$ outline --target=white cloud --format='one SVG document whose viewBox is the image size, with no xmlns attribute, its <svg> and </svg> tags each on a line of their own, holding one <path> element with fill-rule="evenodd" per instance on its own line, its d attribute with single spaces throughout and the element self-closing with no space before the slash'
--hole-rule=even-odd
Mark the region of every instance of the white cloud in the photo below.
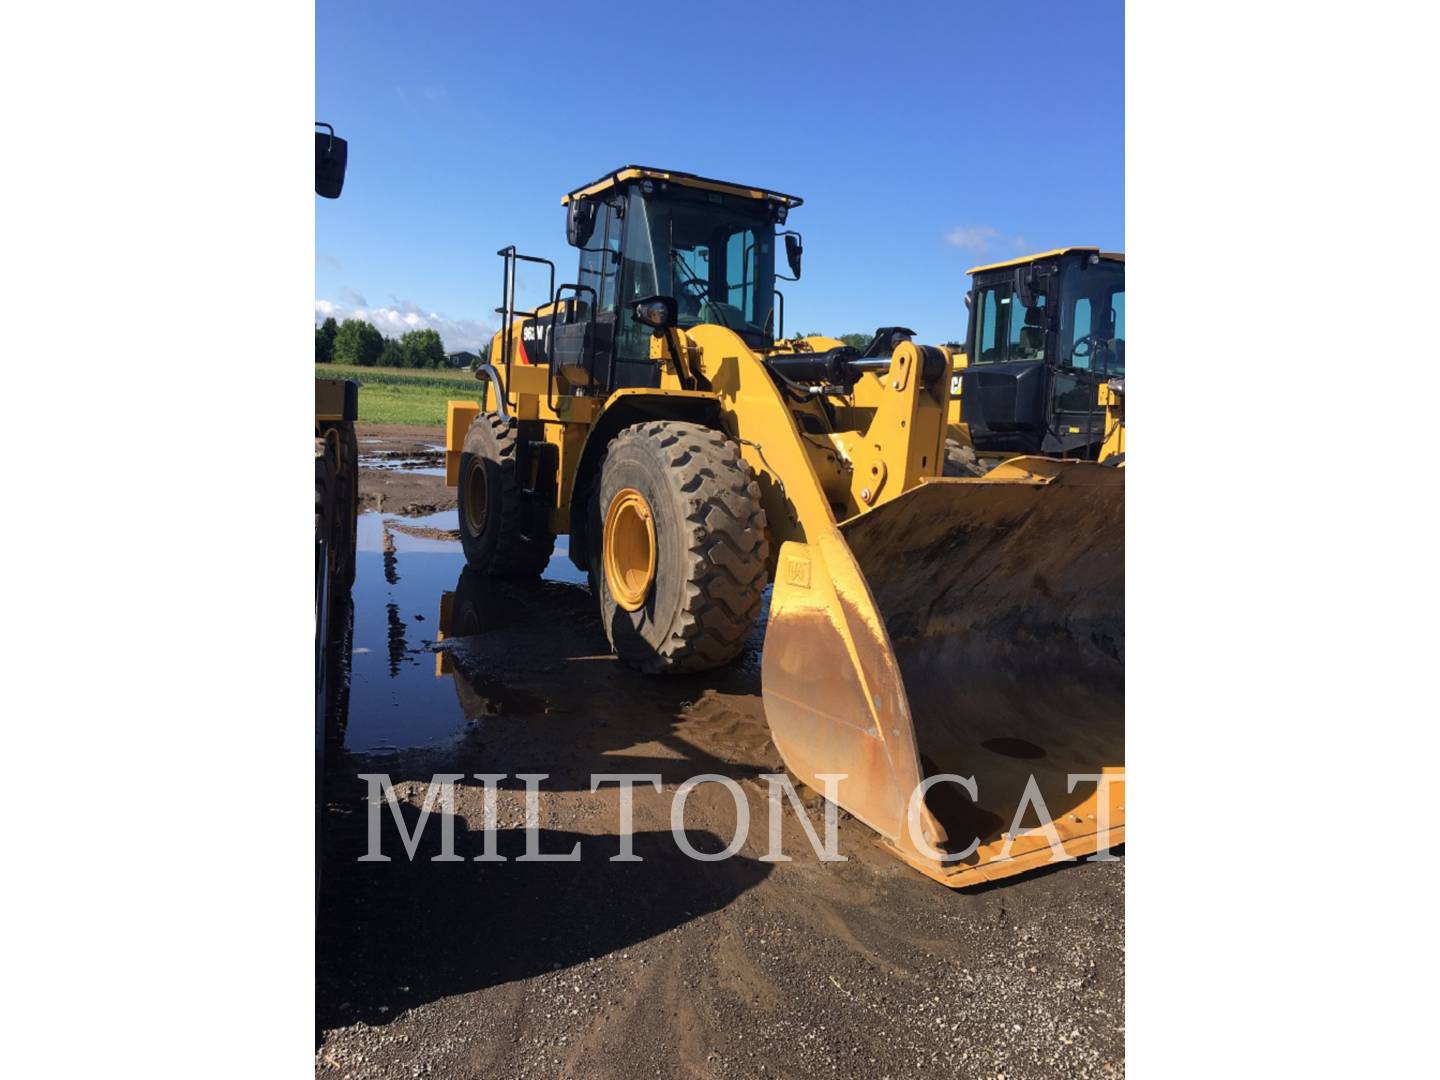
<svg viewBox="0 0 1440 1080">
<path fill-rule="evenodd" d="M 967 250 L 981 252 L 987 250 L 996 233 L 996 229 L 986 226 L 960 226 L 951 230 L 946 236 L 946 243 Z"/>
<path fill-rule="evenodd" d="M 990 226 L 957 226 L 947 233 L 945 239 L 948 244 L 976 254 L 983 254 L 995 249 L 1007 251 L 1016 251 L 1024 248 L 1025 244 L 1023 237 L 1002 234 L 996 229 Z"/>
<path fill-rule="evenodd" d="M 432 328 L 440 334 L 446 351 L 477 350 L 492 337 L 497 327 L 487 321 L 470 319 L 452 319 L 441 313 L 426 310 L 412 302 L 392 298 L 390 305 L 369 307 L 362 304 L 342 303 L 319 299 L 314 300 L 315 321 L 317 325 L 329 316 L 341 321 L 348 318 L 356 318 L 370 323 L 387 336 L 395 337 L 414 329 Z M 352 290 L 341 290 L 350 292 L 354 299 L 364 299 Z"/>
</svg>

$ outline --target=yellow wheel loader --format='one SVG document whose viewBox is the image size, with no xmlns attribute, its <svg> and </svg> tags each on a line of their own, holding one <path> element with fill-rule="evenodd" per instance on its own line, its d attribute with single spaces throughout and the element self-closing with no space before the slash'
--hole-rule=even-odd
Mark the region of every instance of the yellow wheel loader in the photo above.
<svg viewBox="0 0 1440 1080">
<path fill-rule="evenodd" d="M 728 662 L 744 648 L 768 585 L 772 591 L 762 657 L 762 699 L 774 741 L 790 771 L 868 824 L 904 861 L 949 886 L 972 885 L 1123 841 L 1123 470 L 1037 456 L 1019 456 L 978 479 L 943 477 L 951 361 L 944 351 L 893 338 L 872 355 L 819 338 L 785 341 L 777 281 L 801 276 L 802 238 L 783 226 L 802 200 L 788 194 L 661 169 L 627 166 L 564 196 L 568 242 L 580 250 L 577 280 L 557 285 L 553 263 L 503 248 L 503 305 L 478 399 L 448 404 L 446 472 L 457 493 L 461 537 L 470 566 L 489 575 L 538 577 L 563 535 L 571 562 L 587 574 L 613 650 L 629 665 L 653 673 L 702 671 Z M 530 310 L 516 309 L 516 270 L 523 265 L 549 275 L 548 301 Z M 776 252 L 783 242 L 790 276 L 776 273 Z"/>
<path fill-rule="evenodd" d="M 1024 453 L 1121 463 L 1124 452 L 1124 255 L 1087 247 L 1069 247 L 970 269 L 972 284 L 965 297 L 970 319 L 964 352 L 952 356 L 950 435 L 992 462 Z"/>
</svg>

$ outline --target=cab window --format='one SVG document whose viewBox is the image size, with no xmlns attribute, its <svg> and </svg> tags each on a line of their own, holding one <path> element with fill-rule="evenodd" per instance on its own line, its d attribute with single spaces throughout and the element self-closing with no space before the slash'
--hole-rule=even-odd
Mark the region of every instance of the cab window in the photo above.
<svg viewBox="0 0 1440 1080">
<path fill-rule="evenodd" d="M 1046 339 L 1045 295 L 1039 294 L 1034 305 L 1027 308 L 1007 284 L 978 289 L 975 302 L 976 337 L 972 363 L 995 363 L 1013 361 L 1044 360 Z"/>
<path fill-rule="evenodd" d="M 1008 321 L 1008 360 L 1043 360 L 1045 345 L 1045 296 L 1036 296 L 1036 304 L 1032 307 L 1025 307 L 1018 294 L 1012 294 L 1007 305 Z"/>
<path fill-rule="evenodd" d="M 1091 333 L 1091 307 L 1090 300 L 1084 296 L 1075 301 L 1073 319 L 1073 333 L 1070 340 L 1067 344 L 1067 352 L 1073 350 L 1074 344 Z M 1089 368 L 1089 356 L 1072 356 L 1072 365 L 1078 368 Z"/>
<path fill-rule="evenodd" d="M 1068 266 L 1062 271 L 1058 365 L 1111 377 L 1124 376 L 1124 263 L 1094 257 Z"/>
<path fill-rule="evenodd" d="M 582 305 L 588 306 L 593 300 L 597 305 L 597 315 L 614 312 L 616 304 L 616 288 L 622 219 L 613 206 L 606 204 L 598 212 L 594 230 L 586 246 L 581 249 L 578 283 L 594 291 L 593 295 L 582 289 L 579 300 Z"/>
<path fill-rule="evenodd" d="M 973 362 L 997 362 L 1000 358 L 996 343 L 997 331 L 997 289 L 984 289 L 979 291 L 976 303 L 976 317 L 978 332 L 978 339 L 972 352 L 974 358 Z"/>
</svg>

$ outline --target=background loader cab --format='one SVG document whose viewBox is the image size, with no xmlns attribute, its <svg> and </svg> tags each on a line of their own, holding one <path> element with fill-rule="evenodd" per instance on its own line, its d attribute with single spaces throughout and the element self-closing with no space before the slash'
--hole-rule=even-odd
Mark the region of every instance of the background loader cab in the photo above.
<svg viewBox="0 0 1440 1080">
<path fill-rule="evenodd" d="M 1107 436 L 1113 448 L 1115 416 L 1102 399 L 1124 392 L 1124 254 L 1098 252 L 1096 248 L 1072 247 L 970 270 L 973 285 L 967 299 L 970 315 L 966 344 L 967 364 L 960 372 L 960 417 L 977 452 L 984 454 L 1035 454 L 1096 460 L 1106 455 Z"/>
</svg>

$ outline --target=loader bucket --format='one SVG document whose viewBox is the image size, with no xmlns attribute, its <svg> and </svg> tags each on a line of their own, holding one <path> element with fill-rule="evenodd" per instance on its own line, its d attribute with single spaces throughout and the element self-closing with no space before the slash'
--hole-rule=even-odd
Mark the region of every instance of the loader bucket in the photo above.
<svg viewBox="0 0 1440 1080">
<path fill-rule="evenodd" d="M 789 769 L 817 790 L 825 790 L 824 774 L 846 774 L 836 787 L 838 803 L 876 830 L 902 859 L 948 886 L 965 887 L 1123 843 L 1123 470 L 1093 464 L 1024 458 L 1001 466 L 984 479 L 932 479 L 806 543 L 787 542 L 781 550 L 762 662 L 763 694 L 769 726 Z M 912 798 L 924 778 L 949 775 L 968 781 L 941 780 Z"/>
</svg>

